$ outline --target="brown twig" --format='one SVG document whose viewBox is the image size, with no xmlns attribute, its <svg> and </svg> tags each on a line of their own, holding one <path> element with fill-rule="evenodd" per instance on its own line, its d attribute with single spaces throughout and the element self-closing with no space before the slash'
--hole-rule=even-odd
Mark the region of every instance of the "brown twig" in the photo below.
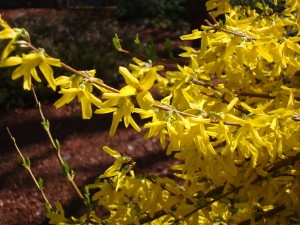
<svg viewBox="0 0 300 225">
<path fill-rule="evenodd" d="M 174 58 L 166 59 L 160 58 L 156 58 L 154 61 L 158 63 L 158 62 L 167 63 L 186 63 L 187 61 L 187 59 L 183 58 Z M 145 56 L 146 55 L 139 54 L 122 49 L 117 50 L 121 53 L 123 53 L 129 55 L 130 57 L 134 57 L 138 58 L 142 60 L 149 60 L 149 57 Z"/>
<path fill-rule="evenodd" d="M 240 96 L 255 97 L 262 98 L 271 99 L 275 99 L 276 97 L 277 96 L 272 96 L 265 94 L 263 94 L 251 93 L 242 92 L 237 94 Z M 300 101 L 300 97 L 294 97 L 295 100 Z"/>
<path fill-rule="evenodd" d="M 214 86 L 212 85 L 196 79 L 194 78 L 193 78 L 189 81 L 197 85 L 204 86 L 205 87 L 209 87 L 215 90 L 219 90 Z"/>
<path fill-rule="evenodd" d="M 272 164 L 269 166 L 265 168 L 264 167 L 264 171 L 269 173 L 274 171 L 285 166 L 294 164 L 294 163 L 300 159 L 300 152 L 298 153 L 294 156 L 290 156 L 286 159 L 283 159 L 277 162 Z"/>
<path fill-rule="evenodd" d="M 285 205 L 281 205 L 273 209 L 269 210 L 265 212 L 260 213 L 256 216 L 254 220 L 256 221 L 254 222 L 257 222 L 265 218 L 268 218 L 273 216 L 282 211 L 286 209 L 286 206 Z M 247 219 L 247 220 L 237 223 L 237 225 L 250 225 L 251 223 L 251 219 Z"/>
<path fill-rule="evenodd" d="M 82 77 L 87 79 L 88 81 L 106 89 L 111 91 L 115 93 L 119 93 L 120 91 L 103 83 L 99 82 L 88 76 L 88 75 L 77 70 L 62 62 L 61 63 L 62 67 L 69 71 Z M 172 111 L 177 113 L 180 115 L 188 117 L 198 117 L 195 115 L 191 114 L 176 110 L 171 108 L 156 104 L 152 104 L 152 107 L 160 109 L 167 111 Z M 239 126 L 241 125 L 233 122 L 224 122 L 225 125 Z M 40 50 L 29 43 L 28 42 L 28 46 L 35 51 L 39 51 Z M 212 123 L 217 123 L 217 122 L 212 120 Z M 47 55 L 47 57 L 52 57 Z"/>
<path fill-rule="evenodd" d="M 216 197 L 212 200 L 200 205 L 200 206 L 180 218 L 176 219 L 174 222 L 174 224 L 177 224 L 181 222 L 185 219 L 191 216 L 191 215 L 204 208 L 221 199 L 229 195 L 234 192 L 235 192 L 241 188 L 241 186 L 239 187 L 233 188 L 233 189 L 227 192 Z"/>
<path fill-rule="evenodd" d="M 228 30 L 228 29 L 221 28 L 217 23 L 213 24 L 208 20 L 206 20 L 208 19 L 204 20 L 208 25 L 209 26 L 215 30 L 224 32 L 230 34 L 234 35 L 235 36 L 239 36 L 245 38 L 254 40 L 258 40 L 258 38 L 250 36 L 242 32 L 240 33 Z"/>
</svg>

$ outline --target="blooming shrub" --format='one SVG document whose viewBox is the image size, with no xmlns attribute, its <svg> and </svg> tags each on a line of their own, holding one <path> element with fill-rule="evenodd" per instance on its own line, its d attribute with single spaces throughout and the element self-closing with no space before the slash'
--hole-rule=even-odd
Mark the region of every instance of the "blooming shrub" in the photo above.
<svg viewBox="0 0 300 225">
<path fill-rule="evenodd" d="M 82 104 L 82 118 L 87 119 L 93 115 L 92 104 L 98 108 L 93 112 L 99 114 L 114 113 L 109 135 L 114 135 L 119 123 L 123 121 L 127 128 L 130 124 L 138 133 L 141 129 L 131 116 L 135 112 L 148 121 L 143 126 L 149 130 L 145 138 L 158 137 L 167 155 L 172 155 L 183 163 L 171 166 L 176 178 L 151 176 L 141 171 L 131 158 L 105 146 L 103 150 L 115 158 L 114 164 L 98 177 L 95 183 L 87 185 L 83 195 L 74 182 L 74 173 L 61 158 L 59 142 L 51 137 L 48 121 L 43 118 L 43 125 L 53 143 L 53 150 L 60 160 L 64 174 L 86 206 L 86 214 L 79 218 L 66 218 L 61 204 L 57 202 L 55 210 L 47 201 L 49 224 L 264 224 L 294 224 L 300 222 L 300 151 L 300 102 L 299 80 L 300 60 L 299 30 L 300 22 L 299 10 L 300 4 L 298 0 L 288 0 L 282 3 L 285 7 L 281 12 L 273 13 L 265 2 L 256 5 L 263 12 L 259 14 L 254 10 L 244 5 L 232 7 L 229 0 L 209 0 L 206 7 L 212 11 L 212 17 L 225 13 L 225 21 L 207 22 L 207 26 L 202 27 L 203 31 L 195 30 L 190 34 L 182 36 L 183 40 L 201 39 L 200 49 L 182 46 L 183 52 L 180 59 L 172 58 L 173 62 L 178 62 L 176 71 L 164 71 L 163 60 L 155 57 L 155 61 L 140 60 L 135 56 L 128 68 L 120 67 L 119 72 L 125 79 L 126 85 L 119 90 L 109 86 L 96 77 L 96 70 L 79 71 L 47 55 L 44 50 L 34 47 L 30 42 L 28 34 L 23 29 L 13 29 L 1 19 L 0 39 L 10 39 L 1 56 L 0 67 L 17 66 L 12 75 L 13 80 L 23 76 L 25 90 L 32 89 L 32 78 L 39 83 L 41 74 L 47 79 L 50 88 L 54 90 L 59 86 L 59 92 L 63 96 L 53 104 L 58 108 L 76 99 Z M 91 206 L 91 200 L 111 211 L 108 219 L 101 219 L 94 212 Z M 61 66 L 75 75 L 55 77 L 52 71 L 52 66 Z M 159 100 L 154 99 L 150 91 L 153 87 L 161 91 L 163 98 Z M 125 52 L 116 36 L 113 43 L 119 51 Z M 16 48 L 24 48 L 23 56 L 13 54 Z M 23 159 L 24 168 L 30 169 L 29 159 Z M 97 98 L 93 89 L 102 91 L 101 99 Z M 90 188 L 95 192 L 90 198 Z M 37 186 L 42 191 L 41 181 Z"/>
</svg>

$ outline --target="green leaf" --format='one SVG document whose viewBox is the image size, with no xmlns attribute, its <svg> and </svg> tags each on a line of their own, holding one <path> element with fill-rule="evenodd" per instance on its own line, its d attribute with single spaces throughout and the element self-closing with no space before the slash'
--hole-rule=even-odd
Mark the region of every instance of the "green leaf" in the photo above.
<svg viewBox="0 0 300 225">
<path fill-rule="evenodd" d="M 121 43 L 120 45 L 120 40 L 117 35 L 116 33 L 115 36 L 112 40 L 112 43 L 115 49 L 118 51 L 122 50 Z"/>
<path fill-rule="evenodd" d="M 70 173 L 71 178 L 74 179 L 75 175 L 75 171 L 73 170 L 71 170 Z"/>
<path fill-rule="evenodd" d="M 27 33 L 27 29 L 26 31 L 23 27 L 21 30 L 20 36 L 21 34 L 21 36 L 25 41 L 30 42 L 30 36 L 28 32 Z"/>
<path fill-rule="evenodd" d="M 19 40 L 14 42 L 13 41 L 12 45 L 27 45 L 28 43 L 28 42 L 23 40 Z"/>
<path fill-rule="evenodd" d="M 85 195 L 86 205 L 86 210 L 88 214 L 91 212 L 92 208 L 91 209 L 90 199 L 90 195 L 88 186 L 85 186 L 84 190 L 85 192 L 84 197 Z"/>
<path fill-rule="evenodd" d="M 45 204 L 45 208 L 47 213 L 50 212 L 51 212 L 51 206 L 47 201 Z"/>
<path fill-rule="evenodd" d="M 62 166 L 62 169 L 65 177 L 68 178 L 69 171 L 69 167 L 67 163 L 65 161 Z"/>
<path fill-rule="evenodd" d="M 157 51 L 156 46 L 155 46 L 153 41 L 151 41 L 149 46 L 145 49 L 145 52 L 147 56 L 148 57 L 152 60 L 156 59 L 157 57 Z"/>
<path fill-rule="evenodd" d="M 38 185 L 40 190 L 43 190 L 44 186 L 43 185 L 43 180 L 44 179 L 40 178 L 38 180 Z"/>
<path fill-rule="evenodd" d="M 165 41 L 164 45 L 166 50 L 167 51 L 170 58 L 174 58 L 172 50 L 172 43 L 170 39 L 168 38 L 166 38 Z"/>
<path fill-rule="evenodd" d="M 29 158 L 23 158 L 22 166 L 24 166 L 26 168 L 30 168 L 31 163 Z"/>
<path fill-rule="evenodd" d="M 222 28 L 223 26 L 223 21 L 221 20 L 219 20 L 218 24 L 219 28 Z"/>
<path fill-rule="evenodd" d="M 142 51 L 141 43 L 139 38 L 139 34 L 136 34 L 136 36 L 134 42 L 137 46 L 139 54 L 140 53 L 141 55 Z"/>
<path fill-rule="evenodd" d="M 45 120 L 41 122 L 42 125 L 44 129 L 49 128 L 50 127 L 50 123 L 49 120 Z"/>
<path fill-rule="evenodd" d="M 61 146 L 59 141 L 56 139 L 55 138 L 55 143 L 57 151 L 60 151 L 61 150 Z"/>
</svg>

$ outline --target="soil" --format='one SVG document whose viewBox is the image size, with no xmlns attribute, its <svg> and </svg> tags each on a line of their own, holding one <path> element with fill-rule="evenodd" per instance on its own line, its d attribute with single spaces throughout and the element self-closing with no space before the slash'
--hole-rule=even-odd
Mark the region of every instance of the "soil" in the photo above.
<svg viewBox="0 0 300 225">
<path fill-rule="evenodd" d="M 61 202 L 67 215 L 80 216 L 84 211 L 82 205 L 78 197 L 64 177 L 56 157 L 51 153 L 49 140 L 41 125 L 41 118 L 37 109 L 19 107 L 10 110 L 0 109 L 0 225 L 35 225 L 48 224 L 45 215 L 44 202 L 27 171 L 21 165 L 21 160 L 5 128 L 8 127 L 15 138 L 20 149 L 25 157 L 29 157 L 31 162 L 31 168 L 36 177 L 44 178 L 44 190 L 52 205 L 57 201 Z M 130 128 L 119 127 L 115 136 L 111 138 L 108 133 L 112 119 L 110 115 L 93 115 L 93 119 L 87 120 L 81 119 L 80 105 L 74 104 L 67 105 L 57 110 L 52 104 L 43 104 L 42 108 L 46 118 L 50 121 L 50 126 L 53 136 L 60 141 L 62 148 L 61 153 L 63 158 L 76 173 L 75 180 L 81 190 L 87 184 L 91 183 L 113 163 L 114 159 L 101 149 L 105 145 L 131 157 L 136 161 L 138 166 L 146 172 L 163 176 L 172 175 L 169 166 L 175 160 L 167 157 L 161 148 L 157 138 L 143 140 L 146 129 L 139 133 Z M 19 15 L 20 10 L 6 12 L 7 19 L 13 20 L 14 16 Z M 150 29 L 144 31 L 149 37 L 157 36 L 157 30 Z M 105 216 L 105 210 L 97 209 L 98 216 Z M 169 35 L 169 33 L 161 34 L 159 35 Z"/>
</svg>

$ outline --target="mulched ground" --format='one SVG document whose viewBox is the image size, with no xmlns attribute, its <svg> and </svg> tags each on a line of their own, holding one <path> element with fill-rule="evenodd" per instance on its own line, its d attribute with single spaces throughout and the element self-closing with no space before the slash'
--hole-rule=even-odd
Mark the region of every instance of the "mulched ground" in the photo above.
<svg viewBox="0 0 300 225">
<path fill-rule="evenodd" d="M 48 224 L 44 217 L 45 212 L 42 199 L 27 171 L 20 165 L 21 161 L 6 131 L 7 126 L 15 138 L 23 154 L 31 159 L 33 173 L 38 177 L 42 177 L 45 182 L 45 193 L 51 202 L 60 201 L 66 209 L 67 215 L 82 213 L 81 203 L 62 173 L 56 157 L 50 151 L 50 143 L 40 123 L 41 119 L 37 109 L 16 109 L 6 113 L 1 113 L 1 129 L 0 137 L 1 141 L 0 158 L 1 165 L 0 170 L 0 224 Z M 132 129 L 120 128 L 113 138 L 108 135 L 111 120 L 111 116 L 96 115 L 90 120 L 81 120 L 80 111 L 76 106 L 66 106 L 58 110 L 49 104 L 43 107 L 44 114 L 51 122 L 51 130 L 54 137 L 61 141 L 62 149 L 62 156 L 68 163 L 71 168 L 76 171 L 76 182 L 81 189 L 88 183 L 92 183 L 94 179 L 113 163 L 113 159 L 101 149 L 106 145 L 132 157 L 143 170 L 159 175 L 166 175 L 170 173 L 168 167 L 172 159 L 167 158 L 161 149 L 157 139 L 143 140 L 144 130 L 139 134 Z"/>
<path fill-rule="evenodd" d="M 21 160 L 10 139 L 5 127 L 8 127 L 15 138 L 19 147 L 25 156 L 30 158 L 32 170 L 36 177 L 43 177 L 45 184 L 45 192 L 52 205 L 57 201 L 61 202 L 65 209 L 67 216 L 74 215 L 80 215 L 84 212 L 80 200 L 64 177 L 56 158 L 50 151 L 50 143 L 41 125 L 41 118 L 36 108 L 16 108 L 8 110 L 0 109 L 0 225 L 30 225 L 46 224 L 44 204 L 42 199 L 28 173 L 21 165 Z M 103 151 L 102 147 L 106 145 L 132 157 L 136 161 L 138 166 L 147 172 L 165 176 L 170 174 L 169 166 L 173 161 L 165 155 L 157 139 L 144 140 L 145 129 L 140 134 L 130 128 L 126 129 L 121 126 L 113 138 L 108 135 L 111 122 L 111 115 L 94 115 L 91 120 L 82 120 L 79 106 L 75 104 L 65 106 L 57 111 L 51 104 L 47 104 L 42 106 L 46 117 L 50 122 L 53 136 L 59 140 L 62 146 L 62 157 L 76 173 L 75 181 L 82 190 L 85 185 L 91 183 L 113 163 L 113 158 Z M 150 29 L 144 31 L 148 38 L 164 35 L 168 36 L 170 33 Z M 17 14 L 12 11 L 5 13 L 9 20 L 13 20 L 14 16 L 24 12 L 19 10 Z M 99 208 L 98 213 L 104 215 Z"/>
</svg>

